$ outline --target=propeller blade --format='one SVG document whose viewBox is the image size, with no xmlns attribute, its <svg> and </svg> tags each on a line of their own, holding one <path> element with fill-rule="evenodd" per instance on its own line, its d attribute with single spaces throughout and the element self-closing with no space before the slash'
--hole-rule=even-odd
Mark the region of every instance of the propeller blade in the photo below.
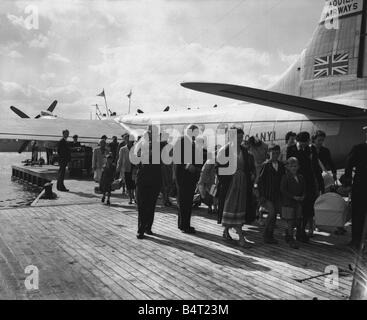
<svg viewBox="0 0 367 320">
<path fill-rule="evenodd" d="M 56 101 L 58 100 L 54 100 L 48 108 L 47 110 L 51 112 L 53 112 L 58 102 Z"/>
<path fill-rule="evenodd" d="M 23 112 L 17 108 L 13 106 L 11 106 L 10 109 L 20 117 L 23 118 L 31 118 Z"/>
<path fill-rule="evenodd" d="M 144 113 L 141 109 L 137 109 L 137 113 L 142 114 L 140 113 Z"/>
<path fill-rule="evenodd" d="M 165 112 L 169 111 L 170 107 L 168 106 L 162 111 Z"/>
<path fill-rule="evenodd" d="M 41 115 L 39 114 L 34 118 L 37 119 L 41 117 Z"/>
<path fill-rule="evenodd" d="M 22 153 L 27 147 L 30 142 L 31 141 L 27 140 L 23 142 L 18 151 L 18 153 Z"/>
</svg>

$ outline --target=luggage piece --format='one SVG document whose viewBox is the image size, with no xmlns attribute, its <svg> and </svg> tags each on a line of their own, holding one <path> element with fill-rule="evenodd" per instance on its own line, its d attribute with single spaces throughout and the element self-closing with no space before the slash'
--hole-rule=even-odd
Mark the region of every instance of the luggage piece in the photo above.
<svg viewBox="0 0 367 320">
<path fill-rule="evenodd" d="M 321 226 L 339 227 L 343 227 L 347 221 L 348 208 L 348 204 L 346 200 L 338 194 L 329 192 L 319 196 L 315 202 L 314 208 L 315 212 L 315 221 L 316 225 Z"/>
</svg>

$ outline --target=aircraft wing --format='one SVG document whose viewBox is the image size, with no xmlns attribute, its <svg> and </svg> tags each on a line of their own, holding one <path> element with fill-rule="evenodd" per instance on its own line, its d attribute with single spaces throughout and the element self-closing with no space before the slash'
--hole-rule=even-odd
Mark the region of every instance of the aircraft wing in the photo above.
<svg viewBox="0 0 367 320">
<path fill-rule="evenodd" d="M 180 83 L 183 87 L 198 91 L 225 97 L 235 99 L 266 106 L 288 111 L 300 113 L 307 115 L 347 117 L 347 118 L 367 115 L 367 110 L 346 105 L 323 101 L 285 94 L 242 86 L 227 84 L 211 83 L 189 82 Z"/>
<path fill-rule="evenodd" d="M 109 139 L 113 136 L 121 137 L 122 134 L 126 132 L 128 128 L 121 126 L 113 120 L 88 120 L 66 119 L 59 118 L 51 119 L 0 119 L 0 139 L 14 139 L 27 140 L 50 141 L 57 141 L 61 139 L 62 131 L 66 129 L 70 130 L 70 136 L 77 134 L 80 142 L 89 143 L 95 143 L 100 140 L 101 136 L 105 134 Z"/>
</svg>

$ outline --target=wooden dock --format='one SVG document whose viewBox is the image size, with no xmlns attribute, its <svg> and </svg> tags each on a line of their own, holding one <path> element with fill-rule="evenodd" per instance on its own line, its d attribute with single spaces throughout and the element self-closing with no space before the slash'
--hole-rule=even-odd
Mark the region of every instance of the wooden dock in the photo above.
<svg viewBox="0 0 367 320">
<path fill-rule="evenodd" d="M 12 165 L 12 179 L 18 179 L 22 181 L 39 187 L 43 187 L 45 183 L 50 182 L 57 178 L 58 167 L 49 165 L 45 165 L 41 166 L 37 165 L 32 166 L 16 165 Z"/>
<path fill-rule="evenodd" d="M 262 239 L 262 226 L 245 226 L 248 240 L 254 241 L 253 249 L 245 249 L 222 239 L 222 227 L 216 223 L 216 218 L 207 214 L 204 208 L 195 210 L 192 222 L 198 232 L 194 236 L 178 232 L 176 210 L 158 205 L 153 230 L 157 234 L 140 241 L 136 238 L 137 222 L 137 213 L 135 205 L 128 205 L 119 193 L 115 191 L 111 207 L 101 204 L 98 196 L 93 196 L 84 203 L 74 204 L 88 195 L 89 189 L 81 194 L 64 193 L 60 199 L 43 201 L 34 207 L 18 208 L 0 210 L 0 299 L 289 299 L 347 299 L 351 290 L 352 275 L 340 275 L 338 288 L 330 288 L 325 285 L 325 277 L 302 282 L 298 280 L 324 273 L 326 267 L 332 265 L 344 270 L 354 262 L 354 255 L 345 245 L 349 237 L 340 237 L 327 233 L 317 233 L 310 244 L 304 245 L 298 250 L 290 249 L 281 236 L 285 227 L 279 220 L 275 235 L 280 241 L 280 245 L 265 245 Z M 25 268 L 29 265 L 35 265 L 39 271 L 39 290 L 27 290 L 24 283 L 26 277 Z M 90 184 L 89 188 L 93 190 L 94 182 L 84 182 Z M 72 182 L 68 185 L 73 193 Z"/>
</svg>

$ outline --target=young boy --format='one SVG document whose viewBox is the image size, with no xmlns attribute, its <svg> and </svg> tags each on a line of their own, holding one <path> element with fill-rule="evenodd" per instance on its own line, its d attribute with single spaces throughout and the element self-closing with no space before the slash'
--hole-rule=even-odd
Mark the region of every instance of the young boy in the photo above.
<svg viewBox="0 0 367 320">
<path fill-rule="evenodd" d="M 106 194 L 107 196 L 107 200 L 106 204 L 110 206 L 111 186 L 115 175 L 116 167 L 113 162 L 113 156 L 110 152 L 106 157 L 106 164 L 103 166 L 101 179 L 100 182 L 100 189 L 103 195 L 101 200 L 103 204 L 105 202 Z"/>
<path fill-rule="evenodd" d="M 280 188 L 282 196 L 282 218 L 287 221 L 287 228 L 285 238 L 286 242 L 288 242 L 291 248 L 299 249 L 299 247 L 295 239 L 294 234 L 294 228 L 297 227 L 297 235 L 302 229 L 302 203 L 305 198 L 305 183 L 303 177 L 300 175 L 298 173 L 299 166 L 297 158 L 291 156 L 287 161 L 287 172 L 282 178 Z"/>
<path fill-rule="evenodd" d="M 269 212 L 265 222 L 264 237 L 264 242 L 270 244 L 276 244 L 279 242 L 274 237 L 274 229 L 276 222 L 277 213 L 280 213 L 281 209 L 281 197 L 280 188 L 281 180 L 285 173 L 285 169 L 283 163 L 278 160 L 281 151 L 279 145 L 274 145 L 269 148 L 270 160 L 265 161 L 259 174 L 258 185 L 260 204 L 263 207 Z"/>
</svg>

